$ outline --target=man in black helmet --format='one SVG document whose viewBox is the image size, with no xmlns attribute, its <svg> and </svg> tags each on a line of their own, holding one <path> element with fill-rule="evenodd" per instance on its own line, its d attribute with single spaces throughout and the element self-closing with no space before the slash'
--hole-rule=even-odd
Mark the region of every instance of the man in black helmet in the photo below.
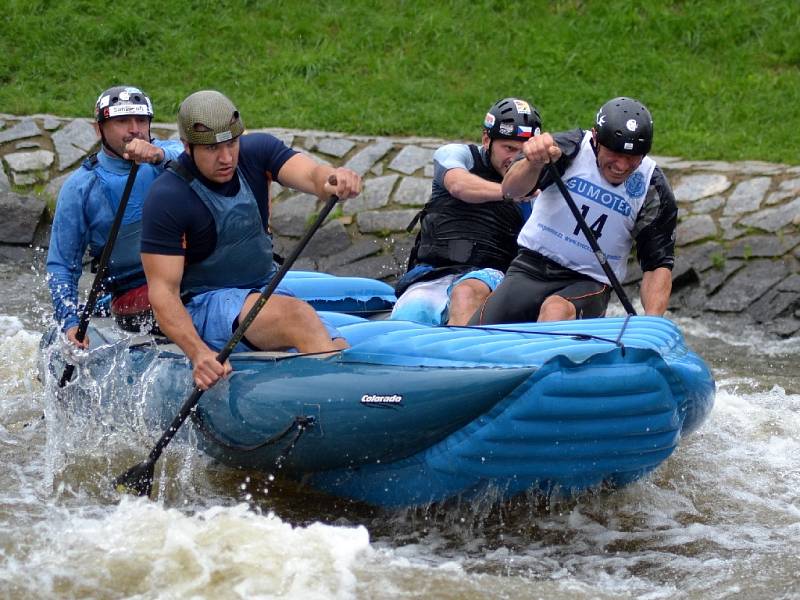
<svg viewBox="0 0 800 600">
<path fill-rule="evenodd" d="M 494 104 L 484 118 L 481 146 L 462 144 L 448 144 L 437 149 L 433 156 L 434 170 L 431 198 L 409 227 L 420 221 L 420 230 L 409 258 L 408 271 L 395 286 L 398 299 L 390 318 L 435 324 L 463 325 L 500 281 L 517 251 L 516 237 L 530 212 L 530 205 L 521 197 L 517 203 L 502 195 L 501 180 L 526 140 L 539 133 L 541 120 L 534 106 L 525 100 L 505 97 Z"/>
<path fill-rule="evenodd" d="M 624 281 L 629 253 L 634 242 L 643 275 L 640 294 L 645 314 L 660 316 L 666 311 L 671 291 L 671 271 L 673 266 L 677 207 L 672 191 L 661 169 L 647 155 L 652 147 L 653 127 L 651 114 L 638 100 L 621 97 L 608 101 L 598 110 L 592 131 L 574 130 L 556 134 L 542 133 L 524 144 L 522 157 L 509 170 L 503 182 L 503 193 L 513 197 L 528 196 L 533 189 L 541 191 L 533 204 L 533 212 L 519 235 L 520 252 L 512 263 L 504 280 L 471 319 L 470 324 L 563 320 L 604 316 L 610 297 L 610 283 L 551 176 L 544 168 L 548 162 L 554 163 L 619 281 Z"/>
<path fill-rule="evenodd" d="M 361 177 L 349 169 L 329 167 L 293 150 L 271 135 L 260 133 L 245 135 L 243 120 L 233 103 L 218 91 L 206 90 L 193 93 L 182 102 L 178 115 L 178 129 L 185 151 L 152 188 L 144 205 L 141 251 L 152 305 L 160 329 L 184 351 L 192 363 L 195 383 L 205 390 L 231 371 L 230 363 L 218 364 L 216 354 L 221 350 L 277 271 L 272 258 L 272 239 L 269 229 L 269 190 L 271 181 L 326 199 L 335 193 L 342 201 L 360 193 Z M 279 286 L 255 318 L 235 351 L 296 349 L 302 352 L 326 352 L 347 347 L 334 328 L 325 325 L 310 306 Z"/>
<path fill-rule="evenodd" d="M 78 342 L 75 336 L 78 328 L 78 282 L 82 272 L 82 260 L 88 246 L 90 256 L 97 259 L 101 256 L 133 162 L 141 164 L 125 210 L 122 223 L 109 261 L 105 286 L 112 294 L 111 310 L 121 321 L 149 314 L 144 274 L 139 255 L 142 204 L 147 191 L 166 163 L 180 155 L 183 146 L 177 141 L 152 140 L 150 131 L 153 109 L 151 99 L 138 88 L 130 86 L 114 86 L 102 92 L 94 105 L 95 129 L 101 141 L 101 149 L 87 158 L 78 169 L 71 174 L 60 190 L 55 211 L 47 260 L 48 283 L 57 319 L 70 342 L 87 348 L 89 339 Z"/>
</svg>

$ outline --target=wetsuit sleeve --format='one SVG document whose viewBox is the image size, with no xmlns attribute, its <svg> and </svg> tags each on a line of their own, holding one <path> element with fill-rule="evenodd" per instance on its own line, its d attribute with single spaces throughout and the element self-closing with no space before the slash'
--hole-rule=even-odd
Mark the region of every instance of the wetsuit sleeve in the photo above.
<svg viewBox="0 0 800 600">
<path fill-rule="evenodd" d="M 669 183 L 660 168 L 656 167 L 652 177 L 646 198 L 636 220 L 632 234 L 636 242 L 637 258 L 643 271 L 651 271 L 661 267 L 672 269 L 674 265 L 675 237 L 678 211 L 676 202 Z"/>
<path fill-rule="evenodd" d="M 154 140 L 153 144 L 164 151 L 165 157 L 163 161 L 156 166 L 162 170 L 169 161 L 175 160 L 183 153 L 184 149 L 182 142 L 175 140 Z"/>
<path fill-rule="evenodd" d="M 89 227 L 84 205 L 97 179 L 80 169 L 64 183 L 59 194 L 52 226 L 50 244 L 47 257 L 47 281 L 54 309 L 54 317 L 64 331 L 78 324 L 78 283 L 83 270 L 82 260 L 89 243 Z"/>
<path fill-rule="evenodd" d="M 474 161 L 472 155 L 468 146 L 464 144 L 447 144 L 439 148 L 434 152 L 433 157 L 434 173 L 433 180 L 444 188 L 444 176 L 450 169 L 457 168 L 463 169 L 469 171 L 474 167 Z"/>
</svg>

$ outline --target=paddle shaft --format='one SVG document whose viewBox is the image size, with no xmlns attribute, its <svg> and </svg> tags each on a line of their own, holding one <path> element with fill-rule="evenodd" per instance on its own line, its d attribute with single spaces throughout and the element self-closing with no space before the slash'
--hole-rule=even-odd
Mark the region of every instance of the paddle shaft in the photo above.
<svg viewBox="0 0 800 600">
<path fill-rule="evenodd" d="M 92 313 L 95 307 L 111 255 L 117 237 L 139 168 L 138 164 L 134 162 L 131 167 L 106 243 L 102 251 L 97 272 L 81 315 L 75 338 L 80 342 L 84 340 Z M 64 387 L 72 377 L 75 368 L 73 364 L 67 364 L 59 382 L 59 387 Z"/>
<path fill-rule="evenodd" d="M 274 291 L 335 205 L 338 200 L 337 196 L 331 196 L 311 226 L 275 275 L 246 315 L 240 322 L 233 335 L 216 357 L 220 363 L 224 363 L 243 337 L 246 331 Z M 192 393 L 183 404 L 169 426 L 164 432 L 151 451 L 146 462 L 152 467 L 158 459 L 175 434 L 198 403 L 205 390 L 195 387 Z M 149 488 L 146 494 L 141 495 L 149 495 Z"/>
<path fill-rule="evenodd" d="M 599 262 L 601 267 L 619 298 L 628 315 L 635 316 L 636 312 L 627 296 L 614 272 L 608 263 L 606 256 L 600 247 L 592 231 L 588 226 L 583 216 L 577 207 L 568 189 L 564 183 L 554 163 L 547 163 L 550 173 L 576 220 L 582 233 L 583 233 Z"/>
</svg>

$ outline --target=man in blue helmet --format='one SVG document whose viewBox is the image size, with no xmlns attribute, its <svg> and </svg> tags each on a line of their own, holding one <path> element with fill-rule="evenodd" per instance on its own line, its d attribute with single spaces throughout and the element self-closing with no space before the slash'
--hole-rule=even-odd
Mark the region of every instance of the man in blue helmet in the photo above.
<svg viewBox="0 0 800 600">
<path fill-rule="evenodd" d="M 448 144 L 437 149 L 433 156 L 434 170 L 431 198 L 409 227 L 420 221 L 420 230 L 410 255 L 407 272 L 395 286 L 398 299 L 390 318 L 434 324 L 463 325 L 502 279 L 505 271 L 517 252 L 516 238 L 530 211 L 530 205 L 521 198 L 516 202 L 504 196 L 501 187 L 503 176 L 521 149 L 524 142 L 540 132 L 541 120 L 534 106 L 525 100 L 505 97 L 491 106 L 484 119 L 481 145 L 467 144 Z"/>
<path fill-rule="evenodd" d="M 88 347 L 88 337 L 81 342 L 75 338 L 78 326 L 78 282 L 82 272 L 82 261 L 88 246 L 90 256 L 96 261 L 102 253 L 133 162 L 140 165 L 109 262 L 105 287 L 112 295 L 111 312 L 120 319 L 149 313 L 144 274 L 139 255 L 142 204 L 149 187 L 168 161 L 177 158 L 183 149 L 178 141 L 153 140 L 149 131 L 154 111 L 150 98 L 136 86 L 114 86 L 102 92 L 95 103 L 94 126 L 102 145 L 99 151 L 89 156 L 62 186 L 57 200 L 47 259 L 47 276 L 56 318 L 69 340 L 80 347 Z"/>
<path fill-rule="evenodd" d="M 271 181 L 326 199 L 335 194 L 342 201 L 361 193 L 361 178 L 350 169 L 330 167 L 284 145 L 280 140 L 266 133 L 244 134 L 244 122 L 232 101 L 216 90 L 201 90 L 190 95 L 182 102 L 178 114 L 178 129 L 185 151 L 151 189 L 143 209 L 142 258 L 149 286 L 149 296 L 160 329 L 183 350 L 192 363 L 195 384 L 206 390 L 232 370 L 229 361 L 222 365 L 215 358 L 276 273 L 269 222 L 269 190 Z M 296 349 L 302 352 L 329 352 L 347 347 L 339 332 L 322 321 L 310 305 L 278 286 L 250 325 L 235 351 Z"/>
<path fill-rule="evenodd" d="M 652 147 L 653 124 L 650 112 L 640 101 L 620 96 L 607 102 L 597 112 L 593 129 L 589 131 L 578 129 L 556 134 L 542 133 L 524 144 L 522 157 L 509 169 L 503 182 L 503 192 L 512 197 L 528 196 L 532 190 L 541 191 L 533 203 L 533 211 L 518 237 L 520 252 L 511 265 L 504 280 L 470 320 L 471 324 L 566 320 L 604 316 L 610 297 L 610 283 L 545 165 L 554 163 L 619 281 L 624 281 L 628 257 L 635 241 L 637 257 L 643 273 L 640 296 L 646 314 L 660 316 L 666 311 L 672 287 L 677 206 L 667 179 L 655 162 L 647 156 Z"/>
</svg>

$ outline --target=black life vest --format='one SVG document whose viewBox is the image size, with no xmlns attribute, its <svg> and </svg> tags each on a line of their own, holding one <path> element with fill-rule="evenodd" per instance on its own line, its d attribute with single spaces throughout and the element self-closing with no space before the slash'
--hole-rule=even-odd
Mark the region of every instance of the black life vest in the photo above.
<svg viewBox="0 0 800 600">
<path fill-rule="evenodd" d="M 434 182 L 431 198 L 409 226 L 409 230 L 420 220 L 420 229 L 411 252 L 408 266 L 409 270 L 419 263 L 442 267 L 465 265 L 481 268 L 495 268 L 505 272 L 518 250 L 517 237 L 524 222 L 519 206 L 510 201 L 496 201 L 480 203 L 467 203 L 452 196 L 443 185 Z M 503 177 L 485 162 L 477 146 L 469 145 L 474 164 L 469 172 L 489 181 L 501 182 Z"/>
</svg>

